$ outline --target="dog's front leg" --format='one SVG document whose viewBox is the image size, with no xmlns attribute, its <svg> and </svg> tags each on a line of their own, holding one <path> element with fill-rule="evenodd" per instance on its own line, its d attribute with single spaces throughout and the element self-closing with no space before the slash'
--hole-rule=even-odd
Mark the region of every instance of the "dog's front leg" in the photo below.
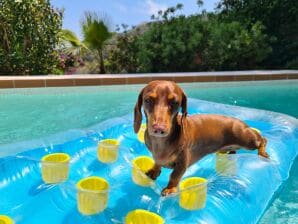
<svg viewBox="0 0 298 224">
<path fill-rule="evenodd" d="M 154 164 L 153 168 L 150 169 L 150 170 L 145 174 L 153 180 L 157 180 L 155 179 L 160 175 L 161 171 L 161 166 L 156 164 Z"/>
<path fill-rule="evenodd" d="M 177 186 L 180 180 L 185 172 L 187 168 L 187 166 L 185 162 L 183 161 L 178 162 L 180 163 L 175 164 L 175 166 L 173 171 L 171 174 L 169 182 L 166 188 L 163 189 L 161 193 L 163 195 L 161 196 L 166 196 L 172 193 L 178 192 L 177 191 Z"/>
</svg>

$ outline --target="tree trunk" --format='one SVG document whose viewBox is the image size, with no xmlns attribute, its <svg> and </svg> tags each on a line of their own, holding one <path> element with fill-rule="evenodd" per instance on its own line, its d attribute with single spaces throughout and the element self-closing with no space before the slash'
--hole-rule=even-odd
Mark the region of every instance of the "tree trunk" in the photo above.
<svg viewBox="0 0 298 224">
<path fill-rule="evenodd" d="M 100 62 L 99 60 L 100 66 L 99 64 L 100 74 L 105 74 L 106 73 L 104 63 L 102 51 L 101 49 L 98 49 L 99 58 Z"/>
</svg>

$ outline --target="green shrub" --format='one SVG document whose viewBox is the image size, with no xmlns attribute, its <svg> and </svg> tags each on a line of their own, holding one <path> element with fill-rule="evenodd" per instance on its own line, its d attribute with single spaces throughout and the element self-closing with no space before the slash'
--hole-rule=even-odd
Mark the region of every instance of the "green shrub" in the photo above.
<svg viewBox="0 0 298 224">
<path fill-rule="evenodd" d="M 164 12 L 159 14 L 156 21 L 150 26 L 150 29 L 137 39 L 138 45 L 137 62 L 140 62 L 138 67 L 140 72 L 182 72 L 199 71 L 222 70 L 232 70 L 255 69 L 260 67 L 262 61 L 271 53 L 270 38 L 263 32 L 264 28 L 261 23 L 257 22 L 249 28 L 237 22 L 223 22 L 219 20 L 217 14 L 209 13 L 204 13 L 187 17 L 183 16 L 172 16 L 178 8 L 170 8 Z"/>
<path fill-rule="evenodd" d="M 235 70 L 254 69 L 258 68 L 263 60 L 270 54 L 272 50 L 269 44 L 270 40 L 263 32 L 264 28 L 259 22 L 255 23 L 252 27 L 248 29 L 246 28 L 238 22 L 219 22 L 217 20 L 209 23 L 209 34 L 208 43 L 204 50 L 202 57 L 205 69 L 210 70 Z"/>
<path fill-rule="evenodd" d="M 238 15 L 236 10 L 232 11 L 236 14 L 227 18 L 233 18 L 229 20 L 224 16 L 225 12 L 207 13 L 203 11 L 199 14 L 187 16 L 175 13 L 183 7 L 180 3 L 175 7 L 171 7 L 152 16 L 153 21 L 144 26 L 143 32 L 139 32 L 140 26 L 135 29 L 129 30 L 125 30 L 122 34 L 117 34 L 112 49 L 109 53 L 108 64 L 109 72 L 114 73 L 137 72 L 181 72 L 202 71 L 227 70 L 266 69 L 268 65 L 268 59 L 275 55 L 273 51 L 278 38 L 269 34 L 264 24 L 256 19 L 253 20 L 249 17 Z M 297 61 L 294 56 L 293 52 L 298 45 L 294 41 L 289 54 L 285 56 L 288 68 L 293 68 L 297 67 Z M 237 14 L 239 21 L 233 19 Z M 233 2 L 242 2 L 242 0 L 232 1 Z M 252 5 L 257 4 L 256 0 Z M 283 60 L 281 56 L 279 60 Z M 262 7 L 269 7 L 268 5 Z"/>
<path fill-rule="evenodd" d="M 201 57 L 201 53 L 207 42 L 207 32 L 205 22 L 198 16 L 185 17 L 185 15 L 173 18 L 154 22 L 150 28 L 138 41 L 139 47 L 138 57 L 140 64 L 139 68 L 141 72 L 177 72 L 201 70 L 201 63 L 199 57 Z"/>
<path fill-rule="evenodd" d="M 137 43 L 138 38 L 142 35 L 142 29 L 138 28 L 130 30 L 128 30 L 128 26 L 122 23 L 122 28 L 124 29 L 123 33 L 115 34 L 111 40 L 106 50 L 108 57 L 106 61 L 107 69 L 109 73 L 137 73 L 139 64 L 138 61 L 137 54 L 139 50 Z"/>
<path fill-rule="evenodd" d="M 275 41 L 271 43 L 272 51 L 268 56 L 264 62 L 263 65 L 268 68 L 281 69 L 294 66 L 288 66 L 295 64 L 295 58 L 297 58 L 298 52 L 298 0 L 220 0 L 217 7 L 221 22 L 227 22 L 236 21 L 247 27 L 250 27 L 257 22 L 259 22 L 265 26 L 263 33 L 270 37 L 274 37 Z"/>
<path fill-rule="evenodd" d="M 56 47 L 59 40 L 59 34 L 62 24 L 62 13 L 54 9 L 50 4 L 50 0 L 0 0 L 0 74 L 7 75 L 48 74 L 55 70 L 58 62 L 58 54 L 56 51 Z"/>
</svg>

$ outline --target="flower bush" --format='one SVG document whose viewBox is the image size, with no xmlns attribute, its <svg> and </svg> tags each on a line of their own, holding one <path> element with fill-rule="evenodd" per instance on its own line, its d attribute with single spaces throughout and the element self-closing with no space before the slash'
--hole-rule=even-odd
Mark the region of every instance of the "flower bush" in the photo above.
<svg viewBox="0 0 298 224">
<path fill-rule="evenodd" d="M 58 68 L 65 74 L 71 74 L 75 73 L 78 67 L 81 67 L 85 65 L 85 64 L 81 58 L 70 53 L 69 54 L 65 54 L 61 53 L 59 59 L 59 64 Z"/>
</svg>

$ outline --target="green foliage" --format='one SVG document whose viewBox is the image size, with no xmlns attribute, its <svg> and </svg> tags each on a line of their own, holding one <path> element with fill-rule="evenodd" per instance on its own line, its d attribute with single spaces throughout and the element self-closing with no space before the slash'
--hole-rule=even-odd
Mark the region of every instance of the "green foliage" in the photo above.
<svg viewBox="0 0 298 224">
<path fill-rule="evenodd" d="M 251 27 L 255 23 L 259 22 L 264 25 L 265 29 L 262 31 L 270 37 L 275 37 L 275 42 L 271 43 L 272 48 L 272 52 L 266 60 L 265 66 L 273 68 L 283 68 L 288 64 L 294 65 L 295 58 L 297 58 L 298 54 L 298 0 L 261 0 L 263 1 L 255 0 L 221 0 L 217 7 L 219 14 L 221 20 L 227 22 L 235 21 L 239 22 L 247 27 Z"/>
<path fill-rule="evenodd" d="M 216 13 L 207 13 L 203 10 L 198 14 L 187 17 L 177 13 L 184 5 L 179 4 L 175 7 L 171 7 L 164 11 L 159 11 L 156 15 L 152 15 L 153 22 L 147 24 L 147 32 L 137 32 L 133 30 L 119 34 L 114 48 L 109 59 L 109 69 L 113 72 L 172 72 L 195 71 L 224 70 L 260 69 L 277 68 L 281 69 L 285 68 L 298 69 L 298 1 L 292 0 L 220 0 Z M 197 6 L 202 7 L 202 0 L 197 0 Z"/>
<path fill-rule="evenodd" d="M 286 68 L 289 69 L 298 69 L 298 57 L 297 57 L 293 59 L 288 62 L 287 61 Z"/>
<path fill-rule="evenodd" d="M 78 57 L 81 57 L 89 50 L 86 45 L 82 42 L 80 40 L 76 35 L 75 33 L 70 30 L 64 29 L 60 31 L 60 38 L 61 38 L 59 50 L 63 53 L 66 54 L 70 54 L 74 55 Z"/>
<path fill-rule="evenodd" d="M 100 66 L 99 67 L 100 73 L 106 73 L 104 63 L 103 49 L 104 45 L 109 38 L 111 38 L 112 34 L 109 30 L 109 26 L 108 24 L 107 17 L 103 15 L 100 15 L 96 13 L 86 11 L 84 17 L 81 22 L 83 35 L 84 37 L 84 43 L 89 49 L 94 51 L 97 52 L 99 58 L 99 62 Z"/>
<path fill-rule="evenodd" d="M 55 50 L 59 39 L 59 34 L 62 24 L 62 13 L 52 8 L 50 4 L 49 0 L 34 0 L 30 1 L 20 0 L 0 0 L 0 74 L 8 75 L 43 74 L 47 74 L 51 72 L 55 69 L 58 62 L 58 54 Z"/>
<path fill-rule="evenodd" d="M 263 32 L 264 27 L 258 22 L 248 29 L 246 29 L 238 22 L 234 22 L 226 23 L 216 20 L 209 23 L 209 30 L 208 43 L 202 54 L 204 68 L 208 70 L 232 70 L 255 69 L 259 67 L 259 63 L 262 62 L 271 51 L 271 48 L 268 43 L 269 39 Z"/>
<path fill-rule="evenodd" d="M 69 30 L 61 30 L 60 35 L 61 39 L 59 53 L 60 51 L 60 66 L 65 72 L 70 73 L 78 69 L 79 72 L 88 73 L 106 73 L 105 64 L 107 63 L 104 59 L 104 48 L 107 44 L 107 40 L 111 38 L 113 34 L 109 30 L 109 26 L 107 16 L 92 12 L 86 11 L 81 22 L 82 32 L 85 40 L 81 41 L 76 35 L 76 34 Z M 82 58 L 84 62 L 81 60 Z"/>
<path fill-rule="evenodd" d="M 109 22 L 105 21 L 105 17 L 96 13 L 87 11 L 88 12 L 85 12 L 84 18 L 81 23 L 82 27 L 83 37 L 84 35 L 84 41 L 89 48 L 94 49 L 102 49 L 104 42 L 111 37 L 111 33 L 109 32 L 108 23 Z"/>
<path fill-rule="evenodd" d="M 200 65 L 195 58 L 200 57 L 201 51 L 207 43 L 206 38 L 207 32 L 205 22 L 196 16 L 188 17 L 182 16 L 169 18 L 167 14 L 162 16 L 166 20 L 154 22 L 148 31 L 141 36 L 138 42 L 139 46 L 138 58 L 140 63 L 140 72 L 173 72 L 192 71 L 197 70 Z"/>
<path fill-rule="evenodd" d="M 141 33 L 141 29 L 137 28 L 134 32 L 128 30 L 128 26 L 122 23 L 122 28 L 124 31 L 120 34 L 116 35 L 112 38 L 110 46 L 107 50 L 109 56 L 106 62 L 107 70 L 111 73 L 135 73 L 138 69 L 138 62 L 137 55 L 138 49 L 137 40 Z"/>
<path fill-rule="evenodd" d="M 161 11 L 156 15 L 152 16 L 153 22 L 147 25 L 146 29 L 142 32 L 137 30 L 141 27 L 127 31 L 124 27 L 124 32 L 116 36 L 115 41 L 115 45 L 110 52 L 110 57 L 108 58 L 109 72 L 113 73 L 136 72 L 183 72 L 198 71 L 221 70 L 231 70 L 254 69 L 262 67 L 262 63 L 271 52 L 270 44 L 272 41 L 264 32 L 264 27 L 259 21 L 248 27 L 238 22 L 230 21 L 222 22 L 217 14 L 203 12 L 200 14 L 187 17 L 183 15 L 177 15 L 177 11 L 181 9 L 183 5 L 179 4 L 175 7 L 171 7 L 163 12 Z M 199 7 L 202 1 L 198 1 Z"/>
<path fill-rule="evenodd" d="M 75 33 L 70 30 L 66 29 L 62 29 L 64 30 L 61 30 L 61 35 L 60 33 L 62 40 L 66 41 L 72 45 L 72 46 L 76 47 L 80 47 L 82 44 L 78 37 L 77 37 Z"/>
</svg>

